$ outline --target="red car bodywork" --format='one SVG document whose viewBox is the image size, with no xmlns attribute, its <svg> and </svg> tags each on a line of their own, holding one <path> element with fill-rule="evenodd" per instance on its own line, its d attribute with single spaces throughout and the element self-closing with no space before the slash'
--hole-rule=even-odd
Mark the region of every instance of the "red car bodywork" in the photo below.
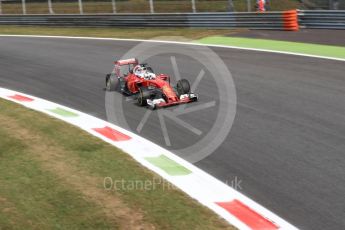
<svg viewBox="0 0 345 230">
<path fill-rule="evenodd" d="M 189 97 L 185 97 L 181 98 L 177 95 L 174 89 L 170 84 L 170 77 L 165 74 L 156 74 L 156 79 L 145 79 L 140 77 L 136 75 L 131 71 L 129 73 L 121 76 L 121 72 L 121 66 L 129 65 L 129 71 L 135 66 L 139 64 L 138 60 L 134 58 L 131 59 L 121 60 L 114 62 L 115 66 L 113 71 L 115 72 L 117 76 L 120 76 L 125 80 L 128 89 L 131 94 L 135 94 L 139 92 L 139 87 L 152 88 L 156 88 L 161 89 L 163 93 L 166 97 L 165 102 L 161 102 L 156 106 L 162 107 L 192 102 L 193 101 Z"/>
</svg>

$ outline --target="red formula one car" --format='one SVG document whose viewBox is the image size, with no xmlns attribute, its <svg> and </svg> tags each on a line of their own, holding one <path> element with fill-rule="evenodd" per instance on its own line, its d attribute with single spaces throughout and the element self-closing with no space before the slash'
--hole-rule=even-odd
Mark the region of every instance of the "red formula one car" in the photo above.
<svg viewBox="0 0 345 230">
<path fill-rule="evenodd" d="M 178 80 L 176 87 L 171 86 L 169 76 L 165 74 L 155 74 L 151 67 L 146 64 L 140 64 L 136 58 L 121 60 L 115 61 L 115 65 L 112 73 L 106 75 L 106 91 L 119 91 L 127 95 L 136 95 L 139 106 L 148 106 L 152 109 L 197 101 L 199 97 L 195 94 L 190 92 L 190 85 L 187 79 Z"/>
</svg>

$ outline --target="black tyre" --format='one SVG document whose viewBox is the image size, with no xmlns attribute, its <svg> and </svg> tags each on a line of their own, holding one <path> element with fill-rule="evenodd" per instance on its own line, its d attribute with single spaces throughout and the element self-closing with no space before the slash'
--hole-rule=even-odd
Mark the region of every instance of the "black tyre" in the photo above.
<svg viewBox="0 0 345 230">
<path fill-rule="evenodd" d="M 119 81 L 116 76 L 107 75 L 106 78 L 106 90 L 109 91 L 114 91 L 118 90 L 119 86 Z"/>
<path fill-rule="evenodd" d="M 190 86 L 189 81 L 185 79 L 182 79 L 178 81 L 176 87 L 177 93 L 178 91 L 179 96 L 181 95 L 190 93 Z"/>
<path fill-rule="evenodd" d="M 144 87 L 140 87 L 139 90 L 138 100 L 138 104 L 141 106 L 146 106 L 147 104 L 147 99 L 150 99 L 150 95 L 151 96 L 149 91 L 145 88 Z"/>
</svg>

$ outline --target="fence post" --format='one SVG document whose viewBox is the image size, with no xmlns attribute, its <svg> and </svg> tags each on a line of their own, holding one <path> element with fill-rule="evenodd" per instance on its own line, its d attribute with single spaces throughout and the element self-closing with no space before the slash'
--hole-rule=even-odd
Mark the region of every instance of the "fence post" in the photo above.
<svg viewBox="0 0 345 230">
<path fill-rule="evenodd" d="M 151 0 L 149 1 L 150 7 L 150 13 L 153 14 L 154 12 L 154 7 L 153 0 Z"/>
<path fill-rule="evenodd" d="M 233 12 L 234 10 L 233 0 L 228 0 L 228 11 Z"/>
<path fill-rule="evenodd" d="M 48 0 L 48 6 L 49 14 L 54 14 L 53 8 L 52 5 L 52 1 L 50 0 Z"/>
<path fill-rule="evenodd" d="M 247 0 L 247 11 L 250 12 L 251 12 L 251 0 Z"/>
<path fill-rule="evenodd" d="M 192 6 L 192 12 L 195 13 L 196 13 L 196 9 L 195 0 L 191 0 Z"/>
<path fill-rule="evenodd" d="M 82 0 L 78 0 L 79 8 L 80 15 L 81 14 L 83 14 L 83 7 Z"/>
<path fill-rule="evenodd" d="M 115 14 L 117 12 L 116 8 L 116 4 L 115 0 L 112 0 L 112 5 L 113 13 Z"/>
<path fill-rule="evenodd" d="M 26 12 L 26 4 L 25 0 L 22 0 L 22 12 L 25 16 Z"/>
</svg>

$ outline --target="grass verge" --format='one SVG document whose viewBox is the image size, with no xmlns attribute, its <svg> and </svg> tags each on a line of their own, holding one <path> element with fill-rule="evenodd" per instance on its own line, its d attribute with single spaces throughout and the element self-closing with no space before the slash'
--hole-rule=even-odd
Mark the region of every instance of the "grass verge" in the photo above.
<svg viewBox="0 0 345 230">
<path fill-rule="evenodd" d="M 130 229 L 234 229 L 216 215 L 161 179 L 156 175 L 142 167 L 125 153 L 102 141 L 74 127 L 63 122 L 7 101 L 0 98 L 0 226 L 6 229 Z M 150 189 L 140 187 L 117 187 L 107 191 L 104 187 L 104 177 L 108 177 L 115 181 L 123 181 L 127 186 L 129 182 L 159 181 Z M 106 184 L 108 189 L 111 184 Z"/>
<path fill-rule="evenodd" d="M 168 40 L 170 36 L 178 36 L 182 37 L 186 39 L 193 39 L 191 40 L 199 39 L 210 36 L 217 36 L 228 35 L 237 32 L 241 30 L 219 29 L 200 29 L 178 28 L 148 28 L 144 29 L 132 28 L 76 28 L 56 27 L 34 26 L 0 26 L 0 34 L 28 35 L 40 35 L 63 36 L 75 36 L 96 37 L 119 38 L 147 39 L 149 39 L 156 37 L 164 37 Z"/>
<path fill-rule="evenodd" d="M 261 49 L 277 51 L 291 52 L 295 53 L 313 55 L 328 57 L 345 59 L 345 47 L 333 46 L 294 42 L 282 41 L 271 40 L 261 39 L 243 38 L 233 37 L 227 37 L 216 36 L 212 37 L 206 37 L 201 39 L 196 42 L 206 44 L 223 45 L 239 47 Z"/>
</svg>

